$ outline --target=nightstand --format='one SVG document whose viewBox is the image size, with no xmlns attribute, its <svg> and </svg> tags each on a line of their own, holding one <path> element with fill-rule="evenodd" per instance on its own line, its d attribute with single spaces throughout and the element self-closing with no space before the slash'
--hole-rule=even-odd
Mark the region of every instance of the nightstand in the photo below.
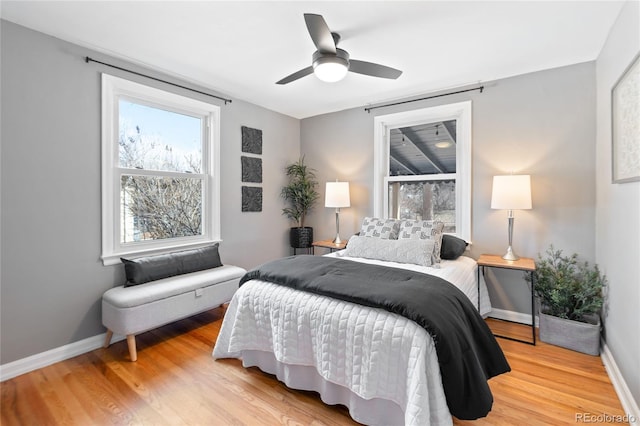
<svg viewBox="0 0 640 426">
<path fill-rule="evenodd" d="M 532 342 L 518 339 L 507 336 L 497 335 L 496 336 L 520 342 L 527 343 L 532 345 L 536 345 L 535 320 L 535 307 L 534 284 L 535 272 L 536 268 L 534 259 L 530 258 L 521 258 L 515 261 L 504 260 L 500 255 L 496 255 L 482 254 L 477 261 L 478 267 L 477 277 L 478 289 L 478 304 L 479 306 L 480 282 L 480 274 L 481 268 L 483 276 L 487 267 L 517 270 L 531 273 L 531 316 Z"/>
<path fill-rule="evenodd" d="M 337 250 L 341 250 L 345 248 L 347 244 L 347 241 L 344 241 L 339 244 L 334 243 L 332 240 L 324 240 L 320 241 L 317 241 L 312 243 L 313 248 L 318 247 L 327 248 L 332 252 Z"/>
</svg>

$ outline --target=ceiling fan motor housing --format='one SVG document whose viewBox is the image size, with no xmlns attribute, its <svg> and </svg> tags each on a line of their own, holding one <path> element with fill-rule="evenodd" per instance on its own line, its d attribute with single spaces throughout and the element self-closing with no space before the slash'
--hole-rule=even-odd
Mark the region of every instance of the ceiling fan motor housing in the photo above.
<svg viewBox="0 0 640 426">
<path fill-rule="evenodd" d="M 318 66 L 322 64 L 329 63 L 337 63 L 343 65 L 348 69 L 349 65 L 349 54 L 344 50 L 336 47 L 336 54 L 328 53 L 323 53 L 319 51 L 314 52 L 312 56 L 312 64 L 314 69 Z"/>
</svg>

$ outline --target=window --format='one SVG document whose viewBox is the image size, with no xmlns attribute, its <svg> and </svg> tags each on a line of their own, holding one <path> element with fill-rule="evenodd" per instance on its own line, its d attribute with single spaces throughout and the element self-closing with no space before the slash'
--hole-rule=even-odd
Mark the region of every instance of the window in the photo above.
<svg viewBox="0 0 640 426">
<path fill-rule="evenodd" d="M 403 177 L 398 180 L 387 180 L 388 196 L 388 217 L 400 219 L 438 220 L 444 223 L 444 233 L 456 234 L 455 199 L 455 179 L 449 180 L 430 180 L 428 176 L 419 177 L 415 180 Z"/>
<path fill-rule="evenodd" d="M 102 87 L 102 194 L 103 206 L 102 217 L 103 250 L 102 257 L 104 264 L 116 264 L 122 255 L 149 253 L 219 241 L 219 107 L 206 103 L 115 77 L 103 74 Z"/>
<path fill-rule="evenodd" d="M 470 241 L 471 233 L 471 101 L 375 117 L 374 162 L 374 216 L 403 219 L 442 220 L 445 224 L 445 231 Z"/>
</svg>

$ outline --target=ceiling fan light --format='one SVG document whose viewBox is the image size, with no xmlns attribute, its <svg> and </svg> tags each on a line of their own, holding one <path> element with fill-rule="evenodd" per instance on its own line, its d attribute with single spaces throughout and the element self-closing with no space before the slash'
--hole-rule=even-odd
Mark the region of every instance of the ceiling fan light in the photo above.
<svg viewBox="0 0 640 426">
<path fill-rule="evenodd" d="M 336 82 L 342 80 L 346 75 L 348 71 L 348 62 L 341 58 L 337 57 L 323 57 L 314 62 L 314 73 L 321 81 L 328 82 Z"/>
<path fill-rule="evenodd" d="M 443 141 L 435 143 L 435 146 L 438 148 L 447 148 L 451 146 L 453 144 L 449 141 Z"/>
</svg>

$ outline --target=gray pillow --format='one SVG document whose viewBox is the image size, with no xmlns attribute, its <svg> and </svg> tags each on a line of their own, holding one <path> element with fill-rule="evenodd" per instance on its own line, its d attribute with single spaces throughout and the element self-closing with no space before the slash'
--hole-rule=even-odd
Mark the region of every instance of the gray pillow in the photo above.
<svg viewBox="0 0 640 426">
<path fill-rule="evenodd" d="M 451 235 L 444 234 L 442 238 L 441 255 L 441 259 L 450 260 L 455 260 L 464 253 L 468 244 L 465 240 L 456 237 Z"/>
<path fill-rule="evenodd" d="M 400 230 L 398 239 L 425 239 L 434 241 L 434 258 L 436 263 L 439 263 L 441 259 L 441 246 L 443 233 L 444 223 L 440 221 L 424 220 L 403 220 L 400 225 Z"/>
<path fill-rule="evenodd" d="M 384 219 L 365 217 L 362 223 L 360 233 L 361 236 L 374 237 L 385 239 L 398 239 L 398 234 L 400 225 L 400 221 L 395 219 Z"/>
<path fill-rule="evenodd" d="M 407 263 L 430 267 L 433 263 L 433 257 L 434 241 L 421 239 L 394 240 L 361 236 L 352 236 L 349 240 L 346 248 L 342 254 L 343 256 L 356 257 L 402 263 Z"/>
<path fill-rule="evenodd" d="M 122 263 L 124 264 L 127 281 L 124 286 L 127 287 L 141 284 L 169 277 L 222 266 L 218 250 L 219 244 L 215 243 L 213 245 L 201 248 L 132 259 L 121 258 Z"/>
</svg>

